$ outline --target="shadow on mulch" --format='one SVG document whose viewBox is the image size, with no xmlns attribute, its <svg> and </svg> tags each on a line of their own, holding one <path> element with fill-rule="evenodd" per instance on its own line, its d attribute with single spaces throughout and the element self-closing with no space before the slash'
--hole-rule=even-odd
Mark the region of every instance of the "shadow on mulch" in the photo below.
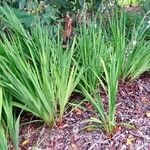
<svg viewBox="0 0 150 150">
<path fill-rule="evenodd" d="M 34 123 L 22 126 L 20 132 L 20 150 L 30 150 L 34 149 L 39 150 L 150 150 L 150 114 L 146 115 L 150 112 L 150 73 L 146 73 L 138 79 L 130 83 L 126 83 L 122 82 L 119 83 L 119 89 L 117 101 L 117 109 L 116 114 L 117 122 L 126 122 L 134 125 L 136 129 L 130 129 L 127 127 L 123 127 L 121 125 L 111 139 L 110 139 L 98 128 L 94 130 L 83 130 L 83 128 L 90 124 L 82 123 L 83 120 L 95 115 L 95 114 L 88 111 L 78 109 L 70 113 L 64 117 L 64 122 L 63 127 L 55 128 L 51 130 L 43 124 L 39 123 Z M 22 121 L 26 118 L 31 118 L 29 117 L 23 116 Z M 90 110 L 94 108 L 89 107 Z"/>
</svg>

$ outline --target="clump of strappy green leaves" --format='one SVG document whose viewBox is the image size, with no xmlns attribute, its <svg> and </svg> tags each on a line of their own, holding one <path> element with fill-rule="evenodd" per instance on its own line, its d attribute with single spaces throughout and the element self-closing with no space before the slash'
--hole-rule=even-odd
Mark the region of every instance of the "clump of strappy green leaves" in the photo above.
<svg viewBox="0 0 150 150">
<path fill-rule="evenodd" d="M 33 30 L 31 34 L 25 31 L 22 25 L 10 9 L 8 9 L 9 13 L 3 10 L 6 17 L 6 21 L 10 29 L 10 33 L 7 35 L 4 33 L 1 34 L 2 39 L 1 43 L 0 68 L 2 70 L 2 74 L 0 76 L 2 80 L 2 84 L 10 93 L 18 99 L 12 103 L 13 105 L 20 108 L 23 108 L 26 110 L 41 118 L 52 127 L 53 127 L 57 118 L 61 123 L 62 121 L 63 113 L 65 112 L 67 103 L 70 97 L 76 86 L 79 82 L 81 76 L 83 72 L 83 67 L 78 68 L 78 63 L 73 58 L 75 47 L 76 39 L 73 40 L 70 47 L 68 47 L 64 50 L 62 46 L 62 41 L 60 38 L 59 32 L 56 38 L 49 35 L 49 31 L 38 24 Z M 24 105 L 26 105 L 25 109 Z"/>
<path fill-rule="evenodd" d="M 117 125 L 115 117 L 116 109 L 116 105 L 118 85 L 118 81 L 121 79 L 130 81 L 138 78 L 141 74 L 150 69 L 150 51 L 149 47 L 150 45 L 145 39 L 146 28 L 143 26 L 142 21 L 135 32 L 135 28 L 133 28 L 133 33 L 129 34 L 125 25 L 127 20 L 124 12 L 117 12 L 111 17 L 113 18 L 109 18 L 108 24 L 105 29 L 102 22 L 96 26 L 91 26 L 92 24 L 88 27 L 84 26 L 81 30 L 81 34 L 79 38 L 78 47 L 79 56 L 81 63 L 87 70 L 83 75 L 82 81 L 80 85 L 84 95 L 93 105 L 97 111 L 98 117 L 100 118 L 92 118 L 88 121 L 91 121 L 97 123 L 108 133 L 112 133 Z M 100 87 L 107 93 L 108 105 L 108 110 L 104 110 L 104 101 L 100 95 Z M 127 123 L 121 123 L 123 124 L 132 127 Z"/>
</svg>

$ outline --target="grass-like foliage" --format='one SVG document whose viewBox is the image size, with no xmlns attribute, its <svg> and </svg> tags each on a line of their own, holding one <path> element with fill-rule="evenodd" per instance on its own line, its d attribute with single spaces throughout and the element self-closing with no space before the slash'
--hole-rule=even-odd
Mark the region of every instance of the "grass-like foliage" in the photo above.
<svg viewBox="0 0 150 150">
<path fill-rule="evenodd" d="M 132 42 L 130 45 L 130 53 L 126 54 L 128 55 L 124 63 L 123 74 L 123 80 L 127 79 L 131 80 L 130 81 L 135 79 L 137 78 L 146 71 L 148 71 L 150 68 L 150 46 L 149 42 L 147 42 L 137 41 L 137 43 L 134 47 Z"/>
<path fill-rule="evenodd" d="M 13 110 L 13 105 L 12 96 L 9 94 L 4 93 L 4 97 L 3 106 L 4 112 L 3 119 L 5 122 L 5 127 L 7 131 L 7 133 L 10 138 L 11 139 L 16 150 L 19 150 L 19 130 L 20 114 L 17 118 L 17 120 L 15 116 L 17 114 L 12 114 L 14 113 Z"/>
<path fill-rule="evenodd" d="M 16 119 L 16 114 L 14 113 L 12 101 L 12 97 L 8 92 L 7 94 L 4 90 L 1 92 L 2 106 L 3 110 L 1 114 L 0 127 L 0 139 L 1 137 L 0 144 L 0 149 L 5 150 L 9 149 L 7 145 L 9 140 L 11 140 L 13 144 L 15 149 L 18 150 L 19 150 L 19 129 L 20 115 L 21 113 L 19 114 L 17 118 Z"/>
<path fill-rule="evenodd" d="M 104 131 L 108 133 L 109 134 L 111 134 L 114 130 L 116 126 L 115 116 L 116 106 L 116 98 L 118 86 L 118 67 L 116 54 L 111 57 L 111 63 L 107 70 L 106 64 L 103 60 L 102 58 L 100 63 L 101 63 L 103 67 L 105 75 L 104 76 L 105 82 L 108 84 L 104 88 L 106 91 L 108 95 L 108 105 L 109 103 L 108 114 L 104 107 L 103 101 L 100 95 L 94 91 L 92 92 L 94 93 L 89 93 L 82 85 L 82 89 L 84 94 L 91 103 L 92 103 L 96 110 L 99 118 L 93 118 L 89 119 L 89 121 L 97 123 L 98 125 L 99 126 L 104 129 Z M 102 86 L 104 85 L 103 80 L 102 82 L 100 78 L 100 83 L 103 83 Z"/>
<path fill-rule="evenodd" d="M 8 149 L 7 142 L 7 138 L 5 132 L 5 131 L 2 125 L 0 123 L 0 140 L 1 138 L 0 143 L 0 149 L 3 150 L 7 150 Z"/>
<path fill-rule="evenodd" d="M 7 150 L 7 139 L 4 128 L 3 129 L 2 122 L 2 111 L 3 97 L 2 87 L 0 87 L 0 140 L 1 138 L 0 143 L 0 149 L 3 150 Z"/>
<path fill-rule="evenodd" d="M 90 121 L 98 123 L 107 133 L 112 133 L 115 128 L 117 124 L 115 120 L 116 106 L 117 93 L 118 87 L 118 79 L 128 79 L 132 80 L 138 77 L 150 68 L 150 54 L 149 43 L 145 40 L 145 36 L 147 29 L 143 27 L 143 22 L 139 25 L 135 31 L 129 36 L 128 32 L 125 25 L 126 23 L 126 19 L 124 13 L 116 11 L 114 15 L 109 18 L 109 23 L 107 24 L 107 28 L 103 28 L 102 33 L 100 39 L 105 42 L 98 42 L 96 43 L 102 43 L 100 47 L 95 48 L 95 44 L 94 44 L 96 40 L 93 42 L 89 36 L 87 36 L 90 40 L 87 42 L 82 42 L 84 48 L 80 49 L 80 55 L 85 57 L 83 57 L 84 62 L 91 62 L 86 64 L 89 68 L 92 74 L 87 71 L 87 75 L 83 77 L 83 83 L 81 83 L 82 90 L 84 94 L 87 98 L 93 105 L 96 108 L 99 118 L 91 118 Z M 99 87 L 92 84 L 93 77 L 97 81 L 97 85 L 100 85 L 105 90 L 107 94 L 108 104 L 108 110 L 104 108 L 104 103 L 107 104 L 102 99 L 98 91 Z M 88 35 L 93 34 L 95 29 L 93 28 Z M 86 49 L 90 48 L 88 53 L 84 53 Z M 101 53 L 95 50 L 99 50 L 103 53 Z M 128 125 L 127 123 L 123 123 L 121 124 Z M 92 52 L 95 52 L 94 57 Z M 89 61 L 88 58 L 93 58 Z M 84 36 L 84 41 L 86 38 Z M 98 37 L 94 36 L 98 39 Z"/>
<path fill-rule="evenodd" d="M 83 75 L 83 80 L 82 84 L 84 84 L 84 88 L 85 86 L 88 91 L 92 90 L 96 90 L 99 86 L 99 82 L 97 76 L 100 77 L 103 71 L 103 68 L 99 61 L 101 59 L 99 58 L 107 59 L 108 55 L 108 51 L 106 51 L 106 46 L 105 42 L 104 33 L 101 25 L 99 25 L 97 26 L 96 22 L 94 22 L 88 25 L 84 24 L 84 25 L 80 27 L 80 33 L 77 40 L 78 40 L 77 49 L 77 58 L 79 59 L 80 65 L 84 67 L 86 70 Z M 85 84 L 84 81 L 88 82 L 88 85 Z M 90 86 L 90 88 L 87 87 Z"/>
<path fill-rule="evenodd" d="M 148 0 L 143 0 L 141 4 L 141 6 L 143 13 L 148 13 L 146 12 L 150 11 L 150 1 Z"/>
<path fill-rule="evenodd" d="M 96 57 L 100 57 L 97 60 L 100 67 L 101 65 L 101 79 L 100 77 L 94 69 L 97 69 L 93 67 L 92 70 L 95 74 L 95 76 L 98 80 L 100 86 L 104 89 L 107 94 L 108 102 L 108 109 L 107 111 L 104 107 L 104 102 L 101 97 L 98 91 L 99 87 L 97 90 L 95 89 L 89 84 L 87 79 L 85 77 L 86 84 L 90 89 L 91 87 L 91 93 L 87 90 L 85 86 L 81 85 L 84 94 L 87 98 L 93 105 L 97 111 L 98 117 L 100 118 L 92 118 L 89 120 L 96 123 L 103 128 L 105 132 L 109 133 L 109 134 L 113 132 L 116 126 L 115 114 L 116 110 L 116 104 L 118 85 L 118 81 L 121 74 L 121 68 L 123 63 L 124 57 L 124 45 L 125 47 L 124 35 L 125 29 L 124 31 L 124 26 L 121 26 L 123 21 L 123 18 L 118 18 L 118 16 L 114 16 L 110 21 L 109 27 L 109 33 L 111 33 L 111 37 L 107 36 L 107 34 L 106 34 L 108 31 L 102 31 L 105 33 L 103 39 L 107 40 L 107 42 L 103 42 L 101 46 L 101 47 L 105 48 L 105 51 L 107 51 L 107 57 L 104 57 L 103 53 L 97 53 Z"/>
<path fill-rule="evenodd" d="M 1 85 L 0 87 L 0 122 L 1 120 L 2 114 L 2 110 L 3 98 L 3 94 L 2 96 L 3 93 Z"/>
<path fill-rule="evenodd" d="M 64 50 L 62 47 L 62 42 L 58 34 L 56 40 L 54 37 L 50 37 L 48 30 L 43 28 L 38 24 L 32 31 L 31 35 L 26 32 L 23 27 L 15 16 L 10 9 L 8 9 L 9 13 L 3 10 L 3 11 L 6 16 L 6 20 L 8 23 L 8 25 L 12 31 L 9 35 L 1 34 L 2 38 L 1 44 L 1 48 L 0 69 L 3 71 L 1 76 L 3 86 L 12 93 L 12 95 L 19 99 L 12 104 L 18 107 L 23 108 L 44 120 L 47 123 L 52 127 L 55 123 L 58 118 L 61 123 L 62 121 L 63 114 L 66 109 L 66 107 L 68 100 L 75 88 L 78 83 L 83 72 L 82 68 L 78 69 L 78 63 L 74 61 L 73 56 L 75 49 L 74 45 L 75 45 L 76 40 L 74 39 L 71 46 Z M 24 104 L 26 107 L 24 108 Z"/>
<path fill-rule="evenodd" d="M 148 13 L 147 13 L 140 22 L 138 26 L 133 28 L 130 32 L 130 37 L 127 36 L 126 41 L 126 43 L 124 55 L 124 63 L 122 69 L 122 79 L 124 80 L 126 79 L 133 80 L 137 78 L 146 71 L 148 71 L 150 68 L 150 50 L 149 37 L 147 36 L 149 33 L 149 29 L 150 27 L 148 22 L 146 22 Z M 126 21 L 128 21 L 127 19 Z"/>
</svg>

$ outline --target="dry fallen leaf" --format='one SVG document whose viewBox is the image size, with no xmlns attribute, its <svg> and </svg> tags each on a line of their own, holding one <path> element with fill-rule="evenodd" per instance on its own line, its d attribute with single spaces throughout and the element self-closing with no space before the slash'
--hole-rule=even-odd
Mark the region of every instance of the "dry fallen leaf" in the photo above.
<svg viewBox="0 0 150 150">
<path fill-rule="evenodd" d="M 117 126 L 115 130 L 115 132 L 117 132 L 121 131 L 122 127 L 121 126 Z"/>
<path fill-rule="evenodd" d="M 65 128 L 69 126 L 68 124 L 60 124 L 62 125 L 58 125 L 58 128 L 63 130 Z"/>
<path fill-rule="evenodd" d="M 78 150 L 77 146 L 73 143 L 72 142 L 71 146 L 72 149 L 70 150 Z"/>
<path fill-rule="evenodd" d="M 72 26 L 73 22 L 73 21 L 69 14 L 69 12 L 67 12 L 65 18 L 65 26 L 63 32 L 63 42 L 67 42 L 67 39 L 71 36 L 73 28 L 73 24 Z M 63 45 L 64 48 L 66 45 Z"/>
<path fill-rule="evenodd" d="M 146 112 L 146 115 L 149 119 L 150 115 L 150 112 Z"/>
<path fill-rule="evenodd" d="M 145 96 L 141 96 L 141 100 L 143 103 L 147 103 L 148 101 L 147 97 Z"/>
<path fill-rule="evenodd" d="M 133 138 L 128 138 L 127 141 L 127 145 L 131 145 L 133 141 L 135 141 L 136 138 L 132 137 Z"/>
<path fill-rule="evenodd" d="M 77 115 L 82 115 L 83 113 L 84 112 L 80 109 L 77 109 L 75 110 Z"/>
<path fill-rule="evenodd" d="M 94 110 L 94 107 L 90 104 L 86 103 L 85 105 L 86 105 L 87 110 Z"/>
<path fill-rule="evenodd" d="M 86 128 L 86 131 L 91 132 L 95 131 L 96 130 L 96 126 L 90 126 Z"/>
<path fill-rule="evenodd" d="M 22 143 L 23 146 L 27 145 L 29 142 L 29 140 L 24 140 Z"/>
</svg>

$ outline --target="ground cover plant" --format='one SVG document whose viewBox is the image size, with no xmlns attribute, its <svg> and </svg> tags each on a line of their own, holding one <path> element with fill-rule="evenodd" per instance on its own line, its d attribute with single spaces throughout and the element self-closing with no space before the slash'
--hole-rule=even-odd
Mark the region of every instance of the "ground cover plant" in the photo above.
<svg viewBox="0 0 150 150">
<path fill-rule="evenodd" d="M 38 27 L 34 30 L 32 37 L 26 33 L 22 25 L 18 21 L 13 14 L 7 14 L 5 11 L 8 21 L 13 20 L 15 22 L 11 22 L 12 30 L 16 32 L 16 35 L 10 35 L 10 39 L 5 36 L 7 35 L 2 35 L 2 39 L 7 43 L 1 45 L 1 52 L 4 54 L 1 57 L 1 68 L 3 73 L 1 77 L 4 82 L 3 83 L 14 96 L 21 100 L 21 104 L 17 102 L 13 104 L 22 108 L 26 104 L 26 109 L 33 113 L 37 116 L 41 118 L 51 126 L 54 125 L 57 113 L 57 107 L 61 108 L 60 109 L 60 115 L 58 115 L 58 119 L 60 116 L 60 122 L 62 122 L 62 116 L 65 110 L 65 107 L 70 96 L 79 81 L 83 71 L 83 69 L 78 70 L 77 62 L 74 62 L 74 66 L 71 66 L 73 62 L 72 58 L 74 51 L 74 45 L 76 41 L 74 40 L 72 44 L 71 48 L 67 48 L 66 51 L 63 50 L 61 42 L 58 34 L 58 39 L 50 41 L 48 37 L 48 32 L 42 28 Z M 8 50 L 10 51 L 8 56 Z"/>
<path fill-rule="evenodd" d="M 121 69 L 123 60 L 123 55 L 125 41 L 123 41 L 124 33 L 124 31 L 121 26 L 123 21 L 121 17 L 119 21 L 115 18 L 117 16 L 114 16 L 114 17 L 110 22 L 110 29 L 114 35 L 112 37 L 112 41 L 105 43 L 106 38 L 108 41 L 108 37 L 104 34 L 108 32 L 103 28 L 102 30 L 101 25 L 100 25 L 94 29 L 94 27 L 93 27 L 90 35 L 85 29 L 85 36 L 82 35 L 84 40 L 83 42 L 80 38 L 79 46 L 81 45 L 79 52 L 83 61 L 83 65 L 87 66 L 90 68 L 89 69 L 86 73 L 83 78 L 84 83 L 86 84 L 81 85 L 83 92 L 87 98 L 88 99 L 89 99 L 96 109 L 99 115 L 99 120 L 95 118 L 91 118 L 90 122 L 91 121 L 98 123 L 110 135 L 113 131 L 116 125 L 115 118 L 116 100 L 118 84 L 119 77 L 121 73 Z M 108 115 L 104 108 L 102 100 L 98 93 L 99 89 L 100 85 L 101 86 L 106 90 L 108 95 L 109 106 Z M 94 36 L 90 36 L 94 34 L 94 30 L 98 30 Z M 106 84 L 105 88 L 105 83 L 102 81 L 105 80 Z M 92 55 L 92 59 L 90 58 Z M 102 77 L 103 79 L 101 79 L 101 75 Z M 123 28 L 124 30 L 124 25 Z M 89 42 L 92 41 L 91 43 Z M 92 61 L 90 62 L 87 61 Z M 95 82 L 92 81 L 97 81 Z"/>
<path fill-rule="evenodd" d="M 149 70 L 149 42 L 145 39 L 148 39 L 149 26 L 147 21 L 146 20 L 148 13 L 145 14 L 145 15 L 139 23 L 138 26 L 136 26 L 137 24 L 131 27 L 130 31 L 129 33 L 127 28 L 125 28 L 126 32 L 126 33 L 124 36 L 125 40 L 124 38 L 125 44 L 123 53 L 124 57 L 124 60 L 122 70 L 122 79 L 124 80 L 128 78 L 128 79 L 132 80 L 137 78 L 143 73 L 148 70 Z M 125 25 L 126 23 L 128 21 L 125 21 Z M 125 14 L 126 16 L 126 13 Z"/>
<path fill-rule="evenodd" d="M 92 91 L 97 89 L 99 85 L 98 77 L 100 77 L 103 71 L 102 66 L 100 62 L 100 58 L 107 59 L 108 55 L 108 51 L 105 51 L 106 48 L 104 36 L 102 32 L 102 28 L 100 25 L 98 29 L 95 25 L 96 24 L 94 21 L 93 23 L 87 26 L 86 24 L 82 27 L 80 29 L 80 34 L 77 40 L 78 40 L 77 51 L 77 56 L 82 67 L 83 66 L 86 70 L 83 75 L 83 82 L 82 82 L 88 91 L 92 90 Z M 84 81 L 87 82 L 88 82 L 88 86 L 86 83 L 84 84 Z M 90 89 L 87 88 L 90 87 Z"/>
<path fill-rule="evenodd" d="M 128 28 L 126 14 L 123 10 L 116 6 L 111 15 L 109 14 L 96 18 L 91 21 L 84 20 L 67 41 L 66 46 L 63 45 L 63 40 L 62 29 L 58 25 L 56 34 L 52 34 L 46 26 L 40 22 L 40 18 L 28 31 L 26 28 L 16 16 L 12 10 L 8 7 L 4 9 L 0 7 L 4 15 L 3 21 L 7 24 L 7 31 L 1 31 L 0 35 L 1 39 L 0 50 L 0 134 L 1 139 L 0 144 L 0 148 L 5 150 L 11 146 L 15 149 L 24 149 L 36 147 L 55 149 L 58 142 L 56 137 L 59 133 L 53 138 L 53 132 L 61 130 L 60 137 L 63 131 L 70 136 L 67 140 L 71 140 L 69 149 L 77 148 L 75 144 L 80 139 L 77 135 L 81 132 L 85 133 L 91 130 L 90 126 L 95 126 L 94 130 L 98 131 L 103 138 L 111 141 L 118 133 L 131 130 L 136 132 L 136 128 L 130 116 L 128 120 L 123 119 L 122 115 L 128 115 L 125 109 L 130 109 L 130 105 L 123 109 L 123 112 L 118 111 L 118 105 L 123 106 L 126 101 L 131 102 L 126 98 L 130 97 L 131 90 L 128 94 L 119 90 L 122 86 L 126 88 L 123 84 L 131 85 L 138 81 L 138 78 L 146 72 L 149 76 L 150 62 L 150 46 L 149 41 L 146 37 L 149 26 L 145 22 L 148 12 L 138 25 L 132 28 Z M 42 122 L 42 130 L 38 132 L 39 136 L 38 140 L 31 140 L 34 141 L 30 146 L 29 141 L 23 134 L 20 129 L 25 130 L 23 127 L 33 122 Z M 141 99 L 149 106 L 146 97 L 149 97 L 149 85 L 144 82 L 147 87 L 146 88 L 141 81 L 138 85 L 141 93 L 146 93 Z M 42 136 L 49 130 L 48 138 L 43 139 L 50 145 L 41 145 L 42 141 L 38 143 Z M 37 119 L 30 121 L 26 121 L 26 115 L 31 114 Z M 127 145 L 133 141 L 133 137 L 127 137 Z M 148 138 L 144 140 L 147 142 L 145 148 L 149 143 Z M 88 149 L 94 149 L 95 146 L 91 145 Z M 75 94 L 79 94 L 79 101 L 76 97 Z M 147 118 L 150 113 L 144 112 Z M 19 129 L 20 118 L 22 124 Z M 136 92 L 132 97 L 136 97 L 137 89 Z M 65 143 L 64 144 L 60 149 L 64 149 Z M 148 91 L 143 92 L 143 88 Z M 136 101 L 138 105 L 142 103 Z M 143 136 L 146 133 L 142 131 Z M 147 125 L 150 123 L 146 120 Z M 71 125 L 71 129 L 67 125 Z M 80 125 L 83 129 L 79 129 Z M 83 145 L 79 142 L 79 146 Z M 150 78 L 146 77 L 147 81 Z M 141 114 L 136 114 L 140 117 Z M 74 124 L 71 119 L 74 119 Z M 97 138 L 96 142 L 100 141 Z M 72 118 L 73 115 L 76 119 Z M 87 115 L 85 117 L 83 113 Z M 78 117 L 78 115 L 83 118 Z"/>
<path fill-rule="evenodd" d="M 0 97 L 1 103 L 1 110 L 2 110 L 3 107 L 3 111 L 1 111 L 1 115 L 0 126 L 0 135 L 1 139 L 0 146 L 1 149 L 4 150 L 8 149 L 9 140 L 9 136 L 10 134 L 10 138 L 16 150 L 19 150 L 19 129 L 20 113 L 17 118 L 16 120 L 16 113 L 15 115 L 12 103 L 12 96 L 9 94 L 5 92 L 4 91 L 1 87 L 1 93 Z"/>
</svg>

